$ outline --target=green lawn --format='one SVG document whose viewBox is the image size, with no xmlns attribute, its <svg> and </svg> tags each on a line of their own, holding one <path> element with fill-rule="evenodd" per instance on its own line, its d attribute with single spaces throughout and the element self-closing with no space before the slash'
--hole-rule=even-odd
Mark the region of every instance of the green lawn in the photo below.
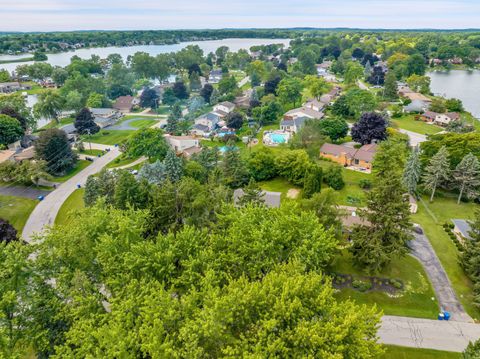
<svg viewBox="0 0 480 359">
<path fill-rule="evenodd" d="M 74 168 L 73 168 L 67 172 L 64 176 L 58 177 L 53 177 L 53 182 L 64 182 L 68 180 L 90 165 L 92 162 L 84 160 L 78 160 Z"/>
<path fill-rule="evenodd" d="M 119 157 L 107 164 L 106 168 L 114 168 L 124 166 L 129 164 L 133 162 L 139 158 L 124 157 L 124 155 L 123 155 Z"/>
<path fill-rule="evenodd" d="M 391 345 L 384 345 L 386 353 L 379 358 L 382 359 L 460 359 L 461 355 L 460 353 L 441 351 L 430 349 L 413 348 L 403 347 Z"/>
<path fill-rule="evenodd" d="M 59 128 L 64 126 L 65 125 L 70 124 L 74 122 L 74 119 L 72 118 L 61 118 L 57 124 L 55 121 L 53 121 L 49 122 L 49 123 L 41 128 L 41 130 L 43 130 L 53 128 Z"/>
<path fill-rule="evenodd" d="M 4 219 L 8 221 L 16 228 L 20 234 L 30 214 L 33 210 L 38 202 L 38 201 L 30 199 L 18 197 L 10 196 L 6 196 L 0 195 L 0 218 Z"/>
<path fill-rule="evenodd" d="M 343 177 L 345 183 L 345 187 L 339 191 L 336 191 L 338 195 L 338 204 L 342 205 L 355 206 L 364 206 L 366 198 L 365 194 L 365 190 L 359 187 L 359 181 L 363 179 L 368 179 L 372 181 L 374 177 L 370 174 L 351 170 L 342 167 L 342 171 Z M 341 166 L 333 162 L 322 160 L 318 160 L 318 164 L 325 170 L 332 166 Z M 352 202 L 352 198 L 357 200 Z M 327 187 L 325 184 L 322 186 Z"/>
<path fill-rule="evenodd" d="M 84 202 L 83 198 L 85 189 L 81 188 L 73 192 L 62 205 L 59 211 L 55 220 L 55 225 L 63 225 L 68 224 L 72 217 L 72 211 L 78 210 L 84 208 Z"/>
<path fill-rule="evenodd" d="M 353 289 L 348 288 L 336 293 L 336 297 L 341 300 L 348 298 L 354 299 L 359 304 L 366 304 L 370 306 L 376 304 L 378 308 L 382 309 L 384 314 L 391 315 L 405 316 L 435 319 L 439 312 L 439 307 L 435 298 L 435 294 L 421 265 L 416 259 L 410 256 L 393 260 L 390 266 L 376 276 L 383 278 L 398 279 L 402 281 L 406 288 L 403 294 L 399 297 L 391 297 L 385 293 L 380 291 L 371 291 L 363 293 Z M 351 274 L 359 276 L 365 276 L 363 272 L 352 265 L 352 258 L 350 253 L 345 250 L 336 260 L 331 269 L 334 272 L 344 274 Z"/>
<path fill-rule="evenodd" d="M 85 149 L 85 150 L 78 152 L 80 154 L 97 157 L 99 154 L 100 156 L 104 154 L 104 151 L 96 149 Z M 88 148 L 88 143 L 87 146 Z"/>
<path fill-rule="evenodd" d="M 99 132 L 93 135 L 89 136 L 82 136 L 82 139 L 88 148 L 88 142 L 90 142 L 108 145 L 112 145 L 119 144 L 125 139 L 136 131 L 130 130 L 100 130 Z"/>
<path fill-rule="evenodd" d="M 443 131 L 444 129 L 438 126 L 428 124 L 420 120 L 415 120 L 413 115 L 405 115 L 399 118 L 392 119 L 393 124 L 397 125 L 399 128 L 418 133 L 423 134 L 434 134 Z"/>
<path fill-rule="evenodd" d="M 286 180 L 280 177 L 267 181 L 261 182 L 258 183 L 258 184 L 262 190 L 274 192 L 280 192 L 281 194 L 282 200 L 285 198 L 289 189 L 295 189 L 302 190 L 299 187 L 292 184 Z M 301 198 L 301 192 L 298 197 L 299 198 Z"/>
<path fill-rule="evenodd" d="M 472 291 L 472 284 L 463 271 L 458 262 L 458 250 L 452 241 L 442 227 L 442 224 L 454 218 L 465 219 L 472 219 L 473 217 L 475 208 L 479 208 L 478 204 L 466 203 L 456 204 L 456 197 L 446 196 L 435 198 L 433 203 L 428 203 L 428 199 L 425 195 L 422 202 L 419 205 L 418 213 L 412 216 L 412 220 L 417 223 L 421 224 L 443 266 L 444 267 L 457 295 L 462 303 L 466 311 L 475 319 L 480 319 L 480 312 L 472 303 L 473 294 Z M 440 191 L 439 195 L 443 194 Z"/>
<path fill-rule="evenodd" d="M 131 122 L 130 123 L 131 126 L 139 129 L 142 128 L 147 128 L 152 126 L 153 125 L 158 122 L 157 120 L 150 118 L 140 118 Z"/>
<path fill-rule="evenodd" d="M 170 106 L 163 105 L 158 107 L 157 112 L 160 115 L 167 115 L 170 111 Z"/>
</svg>

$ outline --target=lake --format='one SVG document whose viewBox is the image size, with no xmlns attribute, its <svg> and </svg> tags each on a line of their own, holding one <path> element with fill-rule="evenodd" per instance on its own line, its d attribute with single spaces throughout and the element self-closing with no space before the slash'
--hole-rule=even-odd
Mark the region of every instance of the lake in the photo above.
<svg viewBox="0 0 480 359">
<path fill-rule="evenodd" d="M 248 49 L 252 46 L 258 45 L 279 44 L 284 44 L 285 47 L 289 47 L 290 39 L 265 39 L 255 38 L 251 39 L 239 38 L 232 39 L 213 40 L 201 41 L 183 42 L 178 44 L 168 45 L 140 45 L 128 47 L 105 47 L 80 49 L 73 51 L 52 54 L 48 54 L 48 58 L 47 62 L 54 66 L 65 66 L 69 64 L 72 56 L 76 55 L 84 59 L 90 58 L 93 55 L 97 55 L 102 58 L 106 58 L 110 54 L 116 53 L 121 55 L 125 60 L 129 55 L 133 55 L 137 52 L 146 52 L 153 56 L 162 53 L 176 52 L 184 48 L 189 45 L 197 45 L 203 50 L 205 55 L 211 52 L 215 52 L 216 49 L 222 46 L 228 46 L 231 51 L 235 52 L 241 49 Z M 25 64 L 30 64 L 34 62 L 23 62 L 21 63 L 14 63 L 0 64 L 0 68 L 6 69 L 10 72 L 14 71 L 17 66 Z M 24 57 L 32 57 L 28 54 L 26 55 L 0 55 L 0 60 L 13 60 Z"/>
<path fill-rule="evenodd" d="M 431 79 L 431 90 L 435 95 L 439 95 L 448 98 L 456 98 L 462 100 L 463 103 L 466 110 L 470 112 L 478 119 L 480 119 L 480 70 L 466 71 L 468 70 L 452 70 L 450 71 L 439 71 L 431 72 L 427 74 Z"/>
</svg>

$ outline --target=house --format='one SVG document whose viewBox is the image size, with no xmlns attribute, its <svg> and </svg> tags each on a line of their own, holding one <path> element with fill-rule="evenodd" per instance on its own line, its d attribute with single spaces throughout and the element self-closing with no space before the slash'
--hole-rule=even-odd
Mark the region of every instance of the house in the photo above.
<svg viewBox="0 0 480 359">
<path fill-rule="evenodd" d="M 167 84 L 163 84 L 157 85 L 152 88 L 156 93 L 158 97 L 158 101 L 161 102 L 163 98 L 163 95 L 166 89 L 169 88 L 173 87 L 173 84 L 169 83 L 165 83 Z"/>
<path fill-rule="evenodd" d="M 212 131 L 208 126 L 200 124 L 194 124 L 191 130 L 190 131 L 191 134 L 204 137 L 208 137 Z"/>
<path fill-rule="evenodd" d="M 325 103 L 324 103 L 320 101 L 315 98 L 309 100 L 303 104 L 303 107 L 309 108 L 319 112 L 321 112 L 325 106 Z"/>
<path fill-rule="evenodd" d="M 202 115 L 196 119 L 195 118 L 194 125 L 190 132 L 195 135 L 202 136 L 207 136 L 217 127 L 219 123 L 222 119 L 221 115 L 215 112 L 209 112 L 209 113 Z"/>
<path fill-rule="evenodd" d="M 219 83 L 223 77 L 223 73 L 221 69 L 214 69 L 216 70 L 211 70 L 209 74 L 208 81 L 210 83 Z"/>
<path fill-rule="evenodd" d="M 279 192 L 262 191 L 261 193 L 262 195 L 262 199 L 264 203 L 267 207 L 278 208 L 280 207 L 281 201 L 281 193 Z M 243 197 L 245 193 L 243 189 L 236 189 L 233 194 L 233 196 L 234 204 L 237 205 L 241 197 L 242 198 Z"/>
<path fill-rule="evenodd" d="M 18 91 L 24 89 L 22 85 L 18 82 L 2 82 L 4 83 L 0 83 L 0 93 L 10 93 Z"/>
<path fill-rule="evenodd" d="M 431 111 L 425 111 L 420 117 L 421 120 L 427 122 L 427 123 L 431 123 L 435 122 L 435 120 L 439 114 L 435 112 Z"/>
<path fill-rule="evenodd" d="M 320 119 L 324 117 L 324 113 L 322 111 L 318 111 L 312 108 L 304 106 L 302 106 L 302 107 L 290 110 L 284 114 L 284 119 L 287 120 L 292 120 L 299 117 L 306 117 L 312 119 Z"/>
<path fill-rule="evenodd" d="M 321 96 L 320 101 L 321 102 L 325 104 L 329 104 L 335 100 L 338 96 L 340 94 L 341 90 L 338 86 L 334 86 L 328 93 Z"/>
<path fill-rule="evenodd" d="M 454 121 L 458 121 L 460 118 L 460 114 L 456 112 L 448 112 L 450 113 L 441 114 L 437 114 L 437 116 L 434 121 L 434 123 L 440 126 L 446 126 L 452 122 Z"/>
<path fill-rule="evenodd" d="M 303 128 L 305 121 L 309 119 L 306 117 L 296 117 L 298 118 L 290 119 L 285 119 L 281 121 L 280 126 L 280 130 L 289 132 L 293 133 L 297 133 Z"/>
<path fill-rule="evenodd" d="M 140 101 L 139 100 L 139 99 L 132 96 L 121 96 L 119 97 L 118 97 L 113 105 L 113 108 L 123 113 L 126 113 L 131 112 L 134 106 L 138 105 Z"/>
<path fill-rule="evenodd" d="M 194 137 L 190 136 L 180 136 L 164 135 L 165 138 L 170 147 L 178 154 L 182 155 L 188 158 L 194 154 L 201 151 L 200 143 L 198 139 Z"/>
<path fill-rule="evenodd" d="M 470 233 L 472 230 L 470 223 L 468 221 L 461 219 L 452 219 L 454 226 L 453 232 L 457 237 L 462 242 L 466 240 L 472 240 Z"/>
<path fill-rule="evenodd" d="M 407 92 L 402 95 L 403 97 L 411 100 L 412 102 L 418 100 L 422 101 L 429 104 L 432 102 L 431 99 L 424 95 L 420 93 L 416 92 Z"/>
<path fill-rule="evenodd" d="M 94 122 L 101 128 L 106 128 L 104 127 L 110 126 L 116 123 L 122 116 L 120 112 L 113 108 L 90 108 L 91 113 L 94 118 Z"/>
<path fill-rule="evenodd" d="M 235 104 L 231 102 L 227 101 L 225 101 L 215 105 L 213 108 L 213 112 L 220 112 L 220 114 L 225 113 L 227 114 L 231 112 L 235 109 Z"/>
<path fill-rule="evenodd" d="M 367 172 L 371 172 L 373 160 L 376 153 L 377 145 L 373 144 L 364 145 L 358 149 L 344 145 L 338 145 L 326 143 L 320 148 L 320 156 L 329 159 L 350 169 L 358 170 Z"/>
<path fill-rule="evenodd" d="M 410 113 L 414 112 L 419 113 L 426 111 L 429 107 L 429 103 L 419 100 L 415 100 L 406 106 L 404 106 L 404 112 Z"/>
<path fill-rule="evenodd" d="M 34 146 L 29 146 L 31 147 L 26 148 L 21 151 L 16 153 L 14 156 L 14 160 L 17 162 L 21 162 L 27 160 L 31 160 L 35 158 L 35 150 Z"/>
<path fill-rule="evenodd" d="M 7 161 L 12 161 L 16 152 L 17 151 L 9 150 L 0 150 L 0 163 L 3 163 Z"/>
<path fill-rule="evenodd" d="M 325 61 L 320 64 L 317 64 L 316 67 L 317 72 L 318 76 L 324 76 L 328 74 L 328 70 L 331 66 L 332 65 L 332 61 Z"/>
</svg>

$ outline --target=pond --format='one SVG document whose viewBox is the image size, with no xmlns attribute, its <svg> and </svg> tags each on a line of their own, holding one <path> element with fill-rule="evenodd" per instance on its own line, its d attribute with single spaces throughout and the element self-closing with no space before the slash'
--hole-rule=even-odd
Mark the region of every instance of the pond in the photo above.
<svg viewBox="0 0 480 359">
<path fill-rule="evenodd" d="M 450 71 L 439 71 L 431 72 L 427 74 L 431 79 L 431 90 L 435 95 L 439 95 L 448 98 L 456 98 L 462 100 L 463 103 L 466 110 L 470 112 L 478 119 L 480 119 L 480 70 L 466 71 L 468 70 L 452 70 Z"/>
<path fill-rule="evenodd" d="M 241 49 L 248 49 L 252 46 L 258 45 L 279 44 L 284 44 L 285 48 L 289 46 L 290 40 L 288 39 L 234 38 L 230 39 L 183 42 L 178 44 L 166 45 L 140 45 L 128 47 L 110 47 L 90 48 L 80 49 L 73 51 L 52 54 L 48 54 L 48 58 L 47 62 L 54 66 L 65 66 L 69 64 L 72 56 L 76 55 L 84 59 L 89 58 L 93 55 L 97 55 L 105 59 L 109 54 L 119 53 L 125 60 L 129 55 L 133 55 L 137 52 L 146 52 L 153 56 L 163 53 L 177 52 L 189 45 L 197 45 L 203 50 L 205 55 L 211 52 L 215 52 L 216 49 L 222 46 L 228 46 L 231 51 L 235 52 Z M 0 64 L 0 68 L 6 69 L 10 72 L 14 71 L 17 66 L 24 64 L 31 64 L 31 62 L 12 63 Z M 29 57 L 32 55 L 1 55 L 0 60 L 14 60 L 23 57 Z"/>
</svg>

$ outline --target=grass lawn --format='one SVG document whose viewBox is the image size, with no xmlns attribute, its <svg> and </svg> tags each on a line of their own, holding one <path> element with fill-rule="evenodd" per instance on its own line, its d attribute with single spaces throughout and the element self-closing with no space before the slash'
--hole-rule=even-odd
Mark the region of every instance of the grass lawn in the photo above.
<svg viewBox="0 0 480 359">
<path fill-rule="evenodd" d="M 399 118 L 393 119 L 392 118 L 392 122 L 400 128 L 406 130 L 422 134 L 434 134 L 443 131 L 443 128 L 435 125 L 428 124 L 420 120 L 415 120 L 413 115 L 405 115 Z"/>
<path fill-rule="evenodd" d="M 74 122 L 74 119 L 72 118 L 63 118 L 59 120 L 59 124 L 54 121 L 49 122 L 48 124 L 42 127 L 41 126 L 41 130 L 49 129 L 54 128 L 59 128 L 64 126 L 65 125 L 70 124 Z"/>
<path fill-rule="evenodd" d="M 90 165 L 92 162 L 84 160 L 78 160 L 74 168 L 73 168 L 67 172 L 64 176 L 58 177 L 53 177 L 53 182 L 64 182 L 71 178 Z"/>
<path fill-rule="evenodd" d="M 385 350 L 386 348 L 386 353 L 379 358 L 382 359 L 461 359 L 461 354 L 459 353 L 442 351 L 430 349 L 415 348 L 403 347 L 391 345 L 384 345 Z"/>
<path fill-rule="evenodd" d="M 20 234 L 30 214 L 36 206 L 37 202 L 36 200 L 18 197 L 10 196 L 6 196 L 0 195 L 0 218 L 4 219 L 8 221 L 16 228 Z"/>
<path fill-rule="evenodd" d="M 150 127 L 159 121 L 156 120 L 151 118 L 147 118 L 143 119 L 144 118 L 140 118 L 131 122 L 130 123 L 131 126 L 137 128 L 141 129 L 142 128 L 146 128 Z"/>
<path fill-rule="evenodd" d="M 81 136 L 83 141 L 87 147 L 89 142 L 108 145 L 113 145 L 121 143 L 125 139 L 136 131 L 130 130 L 100 130 L 99 132 L 93 135 L 89 136 Z"/>
<path fill-rule="evenodd" d="M 157 112 L 160 115 L 166 115 L 170 113 L 170 106 L 163 105 L 158 107 Z"/>
<path fill-rule="evenodd" d="M 296 189 L 300 190 L 302 189 L 297 186 L 292 184 L 286 180 L 280 177 L 267 181 L 259 182 L 258 184 L 262 190 L 274 192 L 280 192 L 281 194 L 282 200 L 285 198 L 289 189 Z M 298 197 L 299 198 L 301 198 L 301 192 Z"/>
<path fill-rule="evenodd" d="M 124 166 L 129 164 L 133 162 L 139 158 L 136 158 L 124 157 L 124 155 L 123 155 L 119 157 L 107 164 L 106 168 L 114 168 Z"/>
<path fill-rule="evenodd" d="M 55 225 L 66 225 L 71 219 L 71 215 L 72 211 L 77 210 L 84 208 L 84 202 L 83 198 L 85 189 L 81 188 L 82 189 L 78 189 L 71 194 L 62 205 L 59 211 L 55 220 Z"/>
<path fill-rule="evenodd" d="M 424 196 L 419 204 L 418 213 L 412 216 L 412 220 L 417 223 L 421 224 L 443 266 L 444 267 L 456 293 L 469 315 L 478 320 L 480 319 L 480 311 L 472 305 L 472 284 L 463 271 L 458 262 L 458 251 L 456 247 L 444 230 L 442 226 L 445 222 L 451 223 L 450 220 L 455 218 L 462 219 L 472 219 L 474 214 L 475 209 L 480 207 L 472 203 L 466 203 L 456 204 L 456 198 L 446 195 L 443 197 L 437 196 L 433 203 L 429 203 L 427 196 Z M 439 191 L 439 195 L 443 194 Z"/>
<path fill-rule="evenodd" d="M 410 256 L 394 260 L 390 266 L 376 276 L 383 278 L 398 279 L 404 283 L 405 287 L 404 293 L 399 297 L 390 297 L 386 293 L 379 291 L 371 291 L 363 293 L 350 288 L 343 289 L 335 295 L 339 299 L 345 299 L 350 298 L 355 300 L 359 304 L 375 305 L 383 310 L 384 314 L 391 315 L 405 316 L 434 319 L 437 317 L 439 310 L 438 304 L 435 298 L 435 294 L 421 265 L 416 259 Z M 341 254 L 337 259 L 331 269 L 334 272 L 344 274 L 352 274 L 360 276 L 366 275 L 360 270 L 353 266 L 351 254 L 345 250 Z"/>
<path fill-rule="evenodd" d="M 371 174 L 359 172 L 347 169 L 342 166 L 342 170 L 343 178 L 345 183 L 345 187 L 339 191 L 335 191 L 338 195 L 338 204 L 342 205 L 355 206 L 364 206 L 366 198 L 365 194 L 365 190 L 359 187 L 359 181 L 363 179 L 368 179 L 372 181 L 373 177 Z M 340 166 L 336 163 L 323 160 L 318 160 L 318 164 L 325 170 L 333 165 Z M 327 187 L 324 183 L 323 187 Z"/>
<path fill-rule="evenodd" d="M 97 157 L 99 154 L 100 156 L 104 154 L 104 151 L 96 149 L 86 149 L 82 151 L 77 152 L 80 154 Z M 88 145 L 87 146 L 88 148 Z"/>
</svg>

